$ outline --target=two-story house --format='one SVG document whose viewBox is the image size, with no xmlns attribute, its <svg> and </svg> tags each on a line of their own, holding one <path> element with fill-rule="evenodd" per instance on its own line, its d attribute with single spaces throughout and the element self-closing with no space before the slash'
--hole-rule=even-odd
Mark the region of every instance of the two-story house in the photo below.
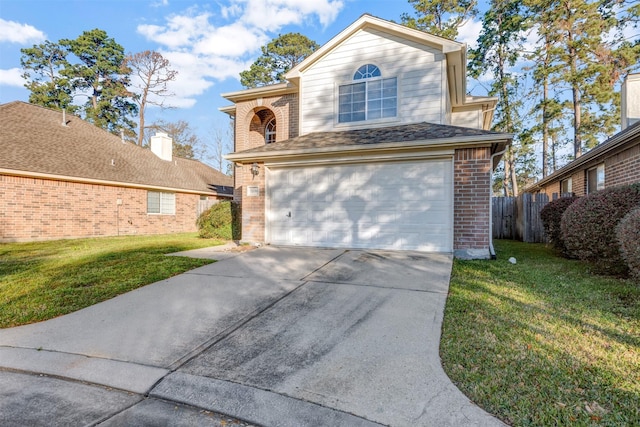
<svg viewBox="0 0 640 427">
<path fill-rule="evenodd" d="M 466 45 L 435 36 L 368 15 L 364 15 L 286 74 L 286 82 L 222 95 L 234 104 L 220 109 L 235 119 L 235 151 L 226 157 L 235 163 L 235 199 L 242 203 L 242 235 L 244 241 L 268 244 L 452 252 L 463 258 L 488 258 L 491 252 L 490 229 L 491 174 L 512 136 L 488 131 L 497 99 L 488 97 L 473 97 L 466 94 Z"/>
</svg>

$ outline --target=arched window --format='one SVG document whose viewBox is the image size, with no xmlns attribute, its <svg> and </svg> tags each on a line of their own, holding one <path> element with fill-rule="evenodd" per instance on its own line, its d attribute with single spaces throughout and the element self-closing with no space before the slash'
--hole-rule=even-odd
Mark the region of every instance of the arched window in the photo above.
<svg viewBox="0 0 640 427">
<path fill-rule="evenodd" d="M 358 68 L 353 77 L 356 82 L 339 86 L 339 107 L 338 122 L 341 123 L 397 117 L 397 77 L 383 78 L 380 70 L 375 64 L 365 64 Z"/>
<path fill-rule="evenodd" d="M 376 77 L 380 77 L 381 73 L 378 67 L 372 64 L 366 64 L 359 68 L 354 75 L 353 80 L 363 79 Z"/>
<path fill-rule="evenodd" d="M 272 119 L 268 121 L 265 127 L 265 143 L 269 144 L 275 142 L 276 138 L 276 122 L 275 118 L 272 118 Z"/>
</svg>

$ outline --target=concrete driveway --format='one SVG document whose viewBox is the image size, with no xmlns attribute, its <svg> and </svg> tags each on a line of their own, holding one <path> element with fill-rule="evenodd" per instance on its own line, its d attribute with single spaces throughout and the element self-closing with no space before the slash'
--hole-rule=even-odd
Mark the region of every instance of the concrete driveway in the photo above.
<svg viewBox="0 0 640 427">
<path fill-rule="evenodd" d="M 451 266 L 450 255 L 401 252 L 267 247 L 240 254 L 137 290 L 77 312 L 50 321 L 0 331 L 0 425 L 227 425 L 237 419 L 254 424 L 272 426 L 362 425 L 425 426 L 502 425 L 472 403 L 447 379 L 440 365 L 438 346 Z"/>
</svg>

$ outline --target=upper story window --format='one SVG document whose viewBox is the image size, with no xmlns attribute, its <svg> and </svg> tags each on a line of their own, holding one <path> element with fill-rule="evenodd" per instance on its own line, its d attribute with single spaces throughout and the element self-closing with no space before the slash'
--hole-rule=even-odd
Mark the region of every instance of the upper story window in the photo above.
<svg viewBox="0 0 640 427">
<path fill-rule="evenodd" d="M 587 170 L 587 194 L 600 190 L 605 188 L 605 174 L 604 163 L 594 168 Z"/>
<path fill-rule="evenodd" d="M 275 118 L 273 118 L 266 123 L 265 130 L 265 143 L 267 144 L 275 142 L 276 138 L 276 122 Z"/>
<path fill-rule="evenodd" d="M 383 78 L 379 68 L 372 64 L 367 64 L 360 67 L 353 76 L 354 83 L 339 86 L 339 105 L 338 122 L 343 123 L 368 120 L 372 120 L 397 116 L 397 77 Z"/>
</svg>

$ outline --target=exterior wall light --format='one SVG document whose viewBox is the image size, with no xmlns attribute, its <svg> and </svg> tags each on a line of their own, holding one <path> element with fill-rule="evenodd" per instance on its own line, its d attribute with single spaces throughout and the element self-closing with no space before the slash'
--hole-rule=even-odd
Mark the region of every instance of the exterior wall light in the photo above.
<svg viewBox="0 0 640 427">
<path fill-rule="evenodd" d="M 253 163 L 251 167 L 251 173 L 254 177 L 258 175 L 259 175 L 259 166 L 257 163 Z"/>
</svg>

